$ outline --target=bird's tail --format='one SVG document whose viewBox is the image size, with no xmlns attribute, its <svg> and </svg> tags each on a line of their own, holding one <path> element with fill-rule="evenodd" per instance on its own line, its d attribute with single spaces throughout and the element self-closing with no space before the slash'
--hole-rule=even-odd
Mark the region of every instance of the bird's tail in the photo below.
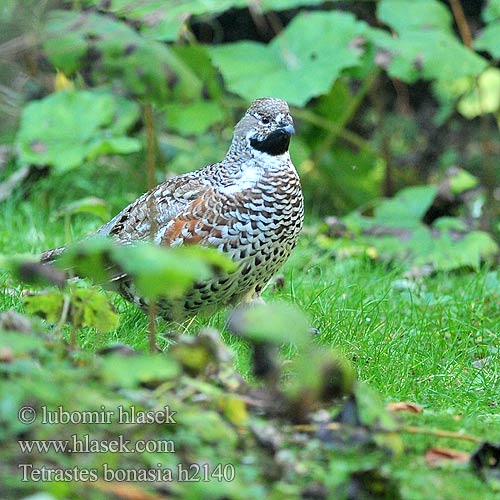
<svg viewBox="0 0 500 500">
<path fill-rule="evenodd" d="M 53 263 L 55 259 L 61 255 L 66 249 L 66 247 L 60 247 L 54 249 L 43 252 L 40 258 L 40 262 L 44 264 L 51 263 Z"/>
</svg>

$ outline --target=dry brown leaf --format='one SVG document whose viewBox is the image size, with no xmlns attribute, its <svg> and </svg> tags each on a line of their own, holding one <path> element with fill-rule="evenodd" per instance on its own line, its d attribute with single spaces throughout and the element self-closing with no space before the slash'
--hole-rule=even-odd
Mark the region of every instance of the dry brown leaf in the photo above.
<svg viewBox="0 0 500 500">
<path fill-rule="evenodd" d="M 6 346 L 2 347 L 0 347 L 0 362 L 4 363 L 2 362 L 8 363 L 12 362 L 14 358 L 14 354 L 11 348 Z"/>
<path fill-rule="evenodd" d="M 437 467 L 451 461 L 460 464 L 464 464 L 468 462 L 470 458 L 470 454 L 456 450 L 444 448 L 434 447 L 427 450 L 425 454 L 425 458 L 426 464 L 430 467 Z"/>
<path fill-rule="evenodd" d="M 419 405 L 414 403 L 408 402 L 390 402 L 386 407 L 387 410 L 391 412 L 406 412 L 418 414 L 423 412 L 423 408 Z"/>
</svg>

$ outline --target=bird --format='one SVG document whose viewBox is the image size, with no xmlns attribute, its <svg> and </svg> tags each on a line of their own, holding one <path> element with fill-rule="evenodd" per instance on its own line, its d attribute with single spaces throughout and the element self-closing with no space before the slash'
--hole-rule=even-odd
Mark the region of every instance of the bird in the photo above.
<svg viewBox="0 0 500 500">
<path fill-rule="evenodd" d="M 147 240 L 164 247 L 176 247 L 184 245 L 201 245 L 215 248 L 235 262 L 235 270 L 194 283 L 184 295 L 175 299 L 159 298 L 155 308 L 157 314 L 166 320 L 180 322 L 199 313 L 208 314 L 226 306 L 258 301 L 265 286 L 288 258 L 296 244 L 303 226 L 304 204 L 300 179 L 290 157 L 289 148 L 291 137 L 295 132 L 294 125 L 287 102 L 277 98 L 259 98 L 252 103 L 235 127 L 231 144 L 223 160 L 195 171 L 173 177 L 161 183 L 138 198 L 96 231 L 95 235 L 109 237 L 119 244 L 125 245 Z M 138 294 L 132 279 L 120 279 L 118 291 L 124 298 L 146 311 L 150 307 L 147 300 Z M 64 252 L 65 246 L 42 253 L 41 261 L 48 263 Z"/>
</svg>

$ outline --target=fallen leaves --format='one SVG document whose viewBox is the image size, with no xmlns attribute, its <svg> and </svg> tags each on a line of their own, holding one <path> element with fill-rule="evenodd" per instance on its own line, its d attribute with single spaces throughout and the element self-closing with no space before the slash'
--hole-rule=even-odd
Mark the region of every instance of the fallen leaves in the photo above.
<svg viewBox="0 0 500 500">
<path fill-rule="evenodd" d="M 408 402 L 390 402 L 386 407 L 387 410 L 394 413 L 397 412 L 406 412 L 410 413 L 419 414 L 423 412 L 423 408 L 419 405 L 414 403 Z"/>
<path fill-rule="evenodd" d="M 451 462 L 459 464 L 464 464 L 468 463 L 471 454 L 455 450 L 446 448 L 434 447 L 429 449 L 425 453 L 425 460 L 426 464 L 430 467 L 438 467 Z"/>
</svg>

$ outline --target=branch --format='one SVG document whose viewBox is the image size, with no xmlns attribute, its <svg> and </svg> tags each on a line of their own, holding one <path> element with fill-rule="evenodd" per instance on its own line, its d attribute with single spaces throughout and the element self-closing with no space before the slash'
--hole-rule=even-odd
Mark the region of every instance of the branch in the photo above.
<svg viewBox="0 0 500 500">
<path fill-rule="evenodd" d="M 472 38 L 470 30 L 464 14 L 462 6 L 460 0 L 450 0 L 450 2 L 454 17 L 460 33 L 463 42 L 468 48 L 472 48 Z"/>
</svg>

